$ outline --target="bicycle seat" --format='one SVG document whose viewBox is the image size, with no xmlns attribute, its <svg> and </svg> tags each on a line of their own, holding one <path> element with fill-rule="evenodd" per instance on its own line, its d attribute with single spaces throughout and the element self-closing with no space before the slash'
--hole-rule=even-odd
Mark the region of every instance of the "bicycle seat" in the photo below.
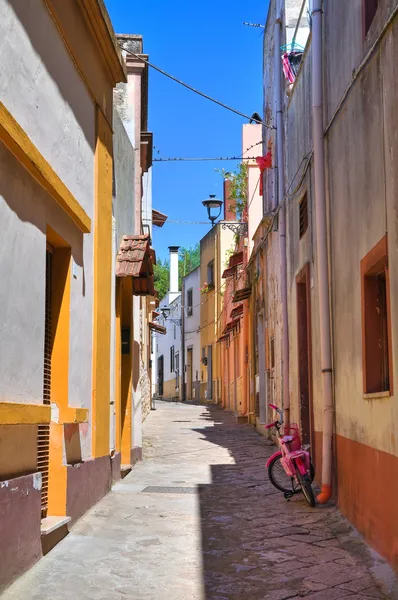
<svg viewBox="0 0 398 600">
<path fill-rule="evenodd" d="M 285 435 L 282 439 L 285 443 L 289 443 L 293 441 L 294 440 L 294 436 Z"/>
</svg>

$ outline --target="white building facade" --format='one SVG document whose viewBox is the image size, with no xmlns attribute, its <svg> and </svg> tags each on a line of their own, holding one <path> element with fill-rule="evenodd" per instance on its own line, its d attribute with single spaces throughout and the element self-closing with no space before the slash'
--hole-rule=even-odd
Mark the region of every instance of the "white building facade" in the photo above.
<svg viewBox="0 0 398 600">
<path fill-rule="evenodd" d="M 165 327 L 166 331 L 165 335 L 154 333 L 154 340 L 156 395 L 160 398 L 171 399 L 182 399 L 182 389 L 181 385 L 183 368 L 182 345 L 182 298 L 178 283 L 178 246 L 170 246 L 170 290 L 162 300 L 157 311 L 161 313 L 157 320 L 158 324 Z"/>
<path fill-rule="evenodd" d="M 199 290 L 200 286 L 200 266 L 183 278 L 182 288 L 184 296 L 184 326 L 183 333 L 185 353 L 184 352 L 185 399 L 199 401 L 200 399 L 200 309 L 201 295 Z"/>
</svg>

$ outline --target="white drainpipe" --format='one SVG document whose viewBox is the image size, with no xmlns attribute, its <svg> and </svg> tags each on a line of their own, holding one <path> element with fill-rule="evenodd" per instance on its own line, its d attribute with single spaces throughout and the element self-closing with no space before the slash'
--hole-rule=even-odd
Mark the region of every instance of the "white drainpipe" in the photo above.
<svg viewBox="0 0 398 600">
<path fill-rule="evenodd" d="M 328 257 L 326 209 L 324 146 L 323 115 L 323 60 L 322 37 L 322 0 L 313 0 L 312 13 L 312 76 L 314 169 L 317 253 L 319 298 L 321 356 L 321 366 L 323 378 L 323 392 L 324 396 L 323 419 L 322 468 L 322 488 L 317 500 L 322 504 L 330 499 L 332 492 L 332 444 L 334 411 L 333 406 L 331 340 Z"/>
<path fill-rule="evenodd" d="M 287 425 L 290 421 L 289 371 L 289 340 L 288 317 L 287 271 L 286 234 L 286 208 L 284 203 L 279 212 L 279 236 L 281 268 L 281 290 L 282 312 L 283 329 L 282 334 L 282 388 L 283 406 L 285 413 L 285 421 Z M 282 109 L 283 105 L 281 79 L 282 70 L 281 55 L 281 37 L 282 19 L 280 7 L 277 7 L 277 18 L 275 24 L 275 60 L 274 64 L 275 74 L 275 97 L 276 119 L 277 158 L 278 196 L 278 204 L 284 201 L 284 146 L 283 123 L 283 113 Z"/>
</svg>

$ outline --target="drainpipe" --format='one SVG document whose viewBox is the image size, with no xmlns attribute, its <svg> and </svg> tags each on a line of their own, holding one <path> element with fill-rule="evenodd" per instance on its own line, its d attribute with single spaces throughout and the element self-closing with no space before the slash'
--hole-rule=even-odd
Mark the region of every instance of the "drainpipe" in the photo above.
<svg viewBox="0 0 398 600">
<path fill-rule="evenodd" d="M 320 327 L 321 355 L 321 363 L 324 399 L 323 418 L 322 467 L 322 484 L 321 491 L 317 498 L 319 503 L 324 504 L 330 499 L 332 491 L 332 450 L 333 416 L 332 373 L 331 340 L 328 257 L 325 179 L 323 117 L 323 61 L 322 38 L 322 0 L 313 0 L 312 19 L 312 78 L 314 169 L 317 255 L 318 271 Z"/>
<path fill-rule="evenodd" d="M 287 271 L 286 234 L 286 208 L 284 203 L 279 210 L 279 235 L 281 270 L 281 293 L 283 326 L 282 337 L 282 389 L 283 407 L 285 414 L 285 422 L 288 426 L 290 422 L 289 372 L 289 340 L 288 317 Z M 282 8 L 278 7 L 274 38 L 275 40 L 275 60 L 274 64 L 275 72 L 275 89 L 276 123 L 277 159 L 278 168 L 277 171 L 278 183 L 277 188 L 278 196 L 277 200 L 278 206 L 284 199 L 284 152 L 283 107 L 281 77 L 281 54 L 280 56 L 282 22 L 281 9 Z"/>
<path fill-rule="evenodd" d="M 182 281 L 181 302 L 181 352 L 182 374 L 182 392 L 181 399 L 183 402 L 186 401 L 186 393 L 185 374 L 186 370 L 185 359 L 185 302 L 185 281 L 183 277 Z"/>
</svg>

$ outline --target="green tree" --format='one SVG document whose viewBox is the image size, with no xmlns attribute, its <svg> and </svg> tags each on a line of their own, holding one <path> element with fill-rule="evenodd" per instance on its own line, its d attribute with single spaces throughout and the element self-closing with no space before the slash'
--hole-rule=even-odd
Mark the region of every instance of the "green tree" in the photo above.
<svg viewBox="0 0 398 600">
<path fill-rule="evenodd" d="M 248 202 L 248 164 L 243 162 L 238 165 L 236 170 L 232 172 L 228 172 L 223 169 L 217 171 L 221 173 L 224 179 L 230 181 L 230 185 L 229 192 L 230 198 L 236 200 L 236 216 L 238 220 L 242 219 L 243 212 Z"/>
<path fill-rule="evenodd" d="M 198 243 L 193 246 L 188 248 L 181 248 L 179 252 L 179 286 L 181 290 L 182 284 L 182 278 L 191 272 L 195 269 L 200 265 L 200 244 Z"/>
<path fill-rule="evenodd" d="M 157 263 L 154 267 L 154 280 L 155 288 L 158 292 L 159 296 L 159 299 L 161 299 L 165 296 L 168 291 L 169 287 L 169 262 L 166 258 L 162 263 L 162 259 L 157 259 Z"/>
</svg>

